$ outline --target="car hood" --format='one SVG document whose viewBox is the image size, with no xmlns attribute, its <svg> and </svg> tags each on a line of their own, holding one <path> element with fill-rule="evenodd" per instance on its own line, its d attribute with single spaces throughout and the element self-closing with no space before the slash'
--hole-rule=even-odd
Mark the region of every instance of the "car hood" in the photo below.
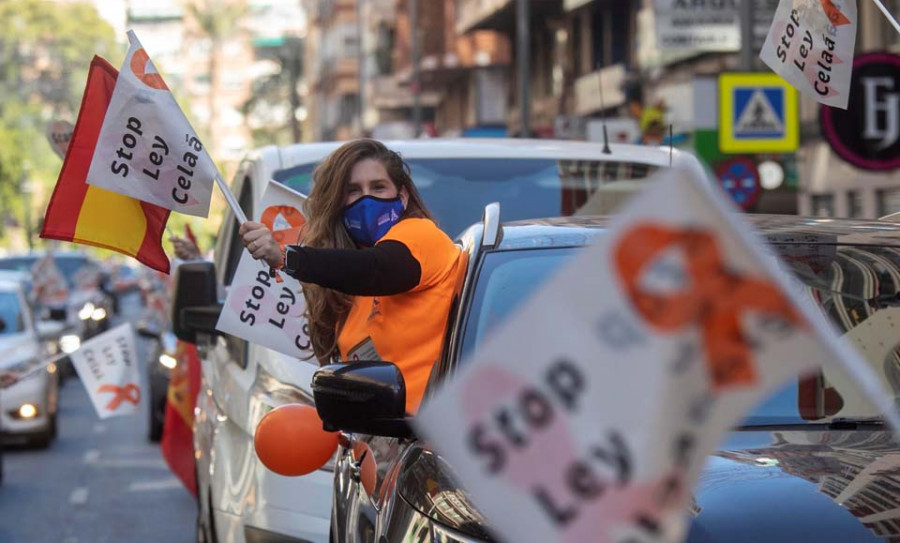
<svg viewBox="0 0 900 543">
<path fill-rule="evenodd" d="M 835 431 L 821 430 L 811 425 L 809 429 L 793 429 L 782 431 L 739 431 L 731 433 L 719 451 L 709 457 L 690 504 L 690 525 L 686 543 L 794 543 L 798 541 L 815 541 L 819 543 L 883 543 L 892 535 L 900 534 L 900 447 L 892 441 L 891 433 L 880 429 Z M 414 507 L 437 522 L 477 539 L 490 540 L 486 522 L 466 491 L 459 486 L 448 463 L 427 447 L 407 457 L 398 484 L 402 496 Z M 443 511 L 455 511 L 452 516 Z"/>
<path fill-rule="evenodd" d="M 34 337 L 30 334 L 26 333 L 20 333 L 0 336 L 0 368 L 5 368 L 13 366 L 27 359 L 37 357 L 39 353 L 39 349 Z"/>
<path fill-rule="evenodd" d="M 720 451 L 710 457 L 695 491 L 691 511 L 693 517 L 687 543 L 731 542 L 736 543 L 815 541 L 822 543 L 851 541 L 855 543 L 881 542 L 900 533 L 900 450 L 889 432 L 878 430 L 854 430 L 838 431 L 793 429 L 767 432 L 744 431 L 732 433 Z"/>
</svg>

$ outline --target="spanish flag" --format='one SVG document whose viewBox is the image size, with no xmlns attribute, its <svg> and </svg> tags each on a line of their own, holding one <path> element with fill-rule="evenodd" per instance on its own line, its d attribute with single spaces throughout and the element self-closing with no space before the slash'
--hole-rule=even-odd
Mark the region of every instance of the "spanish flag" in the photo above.
<svg viewBox="0 0 900 543">
<path fill-rule="evenodd" d="M 118 71 L 104 59 L 96 56 L 92 61 L 79 114 L 58 180 L 45 215 L 41 237 L 96 246 L 117 251 L 135 258 L 147 266 L 165 273 L 169 273 L 170 261 L 160 244 L 170 210 L 88 184 L 87 177 L 103 122 L 116 84 Z"/>
</svg>

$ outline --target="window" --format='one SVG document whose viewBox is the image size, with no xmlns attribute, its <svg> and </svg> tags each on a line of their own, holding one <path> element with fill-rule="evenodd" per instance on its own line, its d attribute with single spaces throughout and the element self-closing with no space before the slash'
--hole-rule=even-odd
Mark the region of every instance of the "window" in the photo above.
<svg viewBox="0 0 900 543">
<path fill-rule="evenodd" d="M 651 165 L 616 161 L 480 158 L 449 158 L 445 159 L 412 159 L 408 161 L 417 188 L 442 229 L 453 238 L 481 217 L 485 205 L 495 201 L 501 203 L 501 216 L 507 221 L 564 215 L 606 214 L 643 187 L 643 181 L 658 169 Z M 274 179 L 299 192 L 309 194 L 312 182 L 311 175 L 314 163 L 275 172 Z"/>
<path fill-rule="evenodd" d="M 882 217 L 894 213 L 900 212 L 900 189 L 884 189 L 877 192 L 877 205 L 878 217 Z"/>
<path fill-rule="evenodd" d="M 231 284 L 243 250 L 243 244 L 238 234 L 238 229 L 236 225 L 232 225 L 232 236 L 229 245 L 228 258 L 224 277 L 223 281 L 226 286 Z M 246 216 L 253 217 L 252 186 L 251 180 L 249 176 L 244 180 L 239 199 L 239 204 Z M 234 214 L 228 213 L 225 220 L 234 221 Z"/>
<path fill-rule="evenodd" d="M 13 334 L 23 332 L 25 329 L 23 312 L 18 295 L 14 292 L 5 291 L 0 293 L 0 336 Z"/>
<path fill-rule="evenodd" d="M 858 191 L 853 190 L 847 192 L 847 213 L 850 218 L 858 218 L 863 216 L 863 212 L 862 197 Z"/>
<path fill-rule="evenodd" d="M 831 194 L 817 194 L 811 196 L 811 215 L 818 217 L 830 217 L 834 216 L 834 196 Z"/>
</svg>

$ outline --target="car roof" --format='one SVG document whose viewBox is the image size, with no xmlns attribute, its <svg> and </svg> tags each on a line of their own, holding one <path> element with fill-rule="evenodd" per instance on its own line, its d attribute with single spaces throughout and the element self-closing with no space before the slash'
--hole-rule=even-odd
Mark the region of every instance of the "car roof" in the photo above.
<svg viewBox="0 0 900 543">
<path fill-rule="evenodd" d="M 440 158 L 511 158 L 561 160 L 588 160 L 621 161 L 654 165 L 662 167 L 669 165 L 671 159 L 685 153 L 676 149 L 628 144 L 609 144 L 610 153 L 606 154 L 602 143 L 580 141 L 512 138 L 436 138 L 408 140 L 388 140 L 382 141 L 387 147 L 400 153 L 405 159 Z M 278 152 L 281 169 L 320 160 L 346 142 L 329 142 L 296 144 L 280 148 L 270 147 L 267 153 Z"/>
<path fill-rule="evenodd" d="M 827 219 L 782 215 L 744 214 L 743 218 L 752 224 L 761 235 L 768 237 L 792 235 L 798 237 L 792 240 L 785 238 L 784 243 L 839 245 L 870 245 L 900 248 L 900 223 L 867 220 Z M 504 223 L 502 237 L 496 250 L 512 250 L 545 247 L 573 247 L 587 244 L 607 227 L 612 220 L 612 216 L 575 216 L 571 217 L 526 220 Z"/>
</svg>

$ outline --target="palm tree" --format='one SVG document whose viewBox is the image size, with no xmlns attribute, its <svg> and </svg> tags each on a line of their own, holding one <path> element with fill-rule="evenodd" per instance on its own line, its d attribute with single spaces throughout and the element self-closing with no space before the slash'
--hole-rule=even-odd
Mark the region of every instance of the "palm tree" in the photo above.
<svg viewBox="0 0 900 543">
<path fill-rule="evenodd" d="M 221 62 L 222 46 L 225 40 L 239 30 L 241 21 L 248 11 L 246 0 L 185 0 L 188 13 L 194 21 L 199 32 L 210 41 L 208 68 L 210 90 L 208 98 L 209 120 L 207 127 L 209 140 L 207 147 L 212 150 L 217 150 L 217 98 L 221 93 L 221 79 L 219 73 L 219 66 Z"/>
</svg>

